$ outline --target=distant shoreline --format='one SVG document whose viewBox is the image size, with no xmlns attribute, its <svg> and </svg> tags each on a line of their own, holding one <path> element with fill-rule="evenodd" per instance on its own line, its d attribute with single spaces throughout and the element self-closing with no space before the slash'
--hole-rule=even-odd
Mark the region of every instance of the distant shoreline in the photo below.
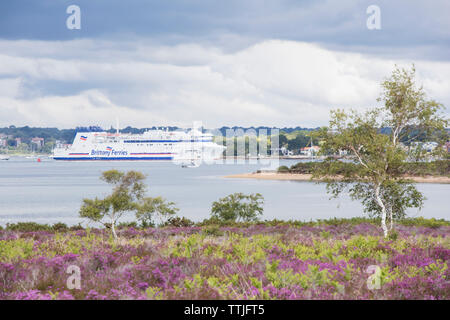
<svg viewBox="0 0 450 320">
<path fill-rule="evenodd" d="M 273 172 L 262 172 L 260 173 L 251 173 L 237 174 L 225 176 L 225 178 L 233 178 L 250 179 L 273 180 L 301 181 L 310 182 L 322 181 L 319 179 L 312 179 L 312 174 L 281 173 Z M 409 176 L 404 178 L 410 179 L 417 183 L 425 183 L 446 184 L 450 184 L 450 177 L 442 176 Z"/>
</svg>

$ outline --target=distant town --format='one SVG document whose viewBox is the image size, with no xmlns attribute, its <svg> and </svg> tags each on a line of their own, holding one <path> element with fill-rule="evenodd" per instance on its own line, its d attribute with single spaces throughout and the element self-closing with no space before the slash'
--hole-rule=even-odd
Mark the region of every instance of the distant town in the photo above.
<svg viewBox="0 0 450 320">
<path fill-rule="evenodd" d="M 103 129 L 99 126 L 79 127 L 72 129 L 47 128 L 23 126 L 19 127 L 12 125 L 8 127 L 0 128 L 0 154 L 28 154 L 32 153 L 47 154 L 51 154 L 55 147 L 63 147 L 70 146 L 77 132 L 105 131 L 111 133 L 117 132 L 115 128 Z M 214 130 L 218 135 L 227 136 L 227 130 L 234 130 L 237 134 L 236 139 L 240 139 L 240 136 L 249 130 L 254 130 L 258 132 L 265 129 L 269 135 L 271 130 L 275 129 L 279 129 L 279 147 L 270 149 L 271 153 L 275 151 L 282 156 L 315 156 L 320 150 L 320 142 L 311 137 L 311 133 L 319 128 L 305 128 L 301 127 L 287 128 L 265 127 L 227 127 L 225 126 Z M 183 129 L 175 126 L 163 127 L 136 128 L 129 126 L 120 130 L 121 133 L 139 134 L 149 130 L 161 129 L 171 131 Z M 420 144 L 420 148 L 429 151 L 433 150 L 437 145 L 437 143 L 431 142 L 425 142 Z M 445 147 L 450 153 L 450 142 L 447 142 Z"/>
</svg>

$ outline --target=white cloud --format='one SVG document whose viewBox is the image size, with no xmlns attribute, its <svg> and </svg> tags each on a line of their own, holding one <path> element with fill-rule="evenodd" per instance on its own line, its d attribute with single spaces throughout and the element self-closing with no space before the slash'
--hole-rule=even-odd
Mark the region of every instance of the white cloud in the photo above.
<svg viewBox="0 0 450 320">
<path fill-rule="evenodd" d="M 0 78 L 0 97 L 8 97 L 13 98 L 17 96 L 18 96 L 20 90 L 21 84 L 21 79 L 19 78 Z"/>
<path fill-rule="evenodd" d="M 325 49 L 314 44 L 290 41 L 272 40 L 264 41 L 235 52 L 226 53 L 215 47 L 189 43 L 172 46 L 162 46 L 146 40 L 116 42 L 85 40 L 76 40 L 63 42 L 27 41 L 4 41 L 0 42 L 0 125 L 31 125 L 68 127 L 97 124 L 107 127 L 115 122 L 118 115 L 123 126 L 188 125 L 195 120 L 202 120 L 207 127 L 229 125 L 317 126 L 327 124 L 330 109 L 338 107 L 353 107 L 362 108 L 375 105 L 382 79 L 390 74 L 395 64 L 408 67 L 412 61 L 396 61 L 373 56 Z M 448 106 L 450 102 L 450 63 L 424 61 L 414 61 L 418 72 L 418 79 L 430 96 Z"/>
</svg>

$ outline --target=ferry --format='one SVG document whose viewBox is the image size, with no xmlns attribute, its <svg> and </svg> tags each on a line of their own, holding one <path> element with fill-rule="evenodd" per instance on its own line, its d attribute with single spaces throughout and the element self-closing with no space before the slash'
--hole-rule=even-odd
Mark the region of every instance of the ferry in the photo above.
<svg viewBox="0 0 450 320">
<path fill-rule="evenodd" d="M 221 158 L 225 147 L 214 143 L 212 134 L 202 132 L 196 129 L 188 131 L 178 131 L 150 130 L 140 134 L 135 134 L 99 132 L 77 132 L 72 144 L 56 147 L 53 151 L 53 160 L 78 161 L 92 161 L 96 160 L 111 161 L 130 160 L 134 161 L 138 160 L 149 161 L 178 161 L 181 163 L 197 163 L 203 160 L 213 160 Z"/>
</svg>

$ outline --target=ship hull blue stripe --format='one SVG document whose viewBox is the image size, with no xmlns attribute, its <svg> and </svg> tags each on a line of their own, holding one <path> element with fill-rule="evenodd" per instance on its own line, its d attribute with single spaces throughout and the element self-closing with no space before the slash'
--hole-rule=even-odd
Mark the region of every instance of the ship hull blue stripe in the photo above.
<svg viewBox="0 0 450 320">
<path fill-rule="evenodd" d="M 52 159 L 57 160 L 64 160 L 68 161 L 75 160 L 92 160 L 90 161 L 99 160 L 115 160 L 113 161 L 120 160 L 173 160 L 173 157 L 55 157 Z"/>
</svg>

